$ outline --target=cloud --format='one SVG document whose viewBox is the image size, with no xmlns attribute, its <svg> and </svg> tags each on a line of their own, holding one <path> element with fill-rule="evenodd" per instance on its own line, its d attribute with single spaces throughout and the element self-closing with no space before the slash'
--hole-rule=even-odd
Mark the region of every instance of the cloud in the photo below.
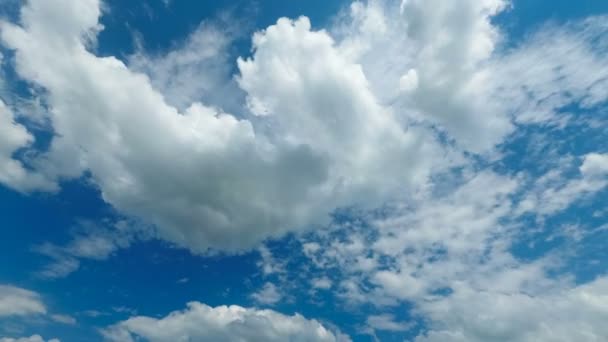
<svg viewBox="0 0 608 342">
<path fill-rule="evenodd" d="M 584 157 L 584 160 L 580 168 L 581 173 L 586 177 L 591 178 L 601 177 L 605 177 L 608 173 L 608 154 L 590 153 Z"/>
<path fill-rule="evenodd" d="M 42 175 L 29 171 L 20 161 L 13 158 L 14 153 L 21 149 L 29 147 L 33 143 L 34 138 L 23 125 L 16 123 L 14 115 L 10 108 L 0 99 L 0 183 L 19 191 L 24 192 L 35 190 L 41 190 L 52 191 L 57 188 L 51 182 L 47 181 Z"/>
<path fill-rule="evenodd" d="M 308 320 L 300 315 L 286 316 L 270 310 L 264 310 L 248 309 L 237 306 L 222 306 L 214 308 L 196 302 L 188 303 L 188 308 L 182 311 L 174 312 L 163 318 L 159 319 L 147 317 L 134 317 L 110 327 L 103 331 L 104 336 L 111 341 L 124 342 L 134 341 L 135 335 L 151 342 L 175 341 L 182 340 L 211 341 L 262 341 L 266 342 L 277 341 L 351 341 L 346 337 L 340 334 L 336 335 L 314 320 Z"/>
<path fill-rule="evenodd" d="M 569 158 L 565 158 L 560 167 L 550 171 L 541 177 L 539 177 L 524 199 L 519 203 L 518 214 L 531 213 L 543 217 L 558 212 L 567 208 L 574 202 L 583 198 L 592 196 L 603 189 L 608 185 L 608 158 L 605 154 L 591 153 L 582 157 L 582 162 L 578 170 L 579 176 L 572 175 L 569 169 Z"/>
<path fill-rule="evenodd" d="M 407 121 L 417 121 L 432 125 L 443 132 L 461 148 L 476 153 L 487 153 L 514 131 L 509 112 L 497 106 L 486 90 L 484 66 L 492 59 L 501 38 L 498 28 L 492 24 L 492 19 L 506 8 L 507 2 L 499 0 L 465 0 L 456 2 L 434 1 L 403 1 L 400 7 L 396 1 L 355 1 L 331 30 L 337 38 L 341 49 L 361 66 L 370 83 L 370 87 L 376 97 L 393 108 L 397 116 Z"/>
<path fill-rule="evenodd" d="M 533 194 L 538 190 L 528 186 L 526 177 L 501 175 L 488 171 L 465 170 L 447 182 L 440 182 L 402 202 L 395 203 L 380 214 L 359 214 L 343 224 L 336 225 L 333 232 L 318 232 L 302 239 L 302 252 L 309 260 L 301 270 L 310 276 L 329 275 L 339 284 L 336 295 L 352 305 L 374 304 L 380 312 L 366 323 L 371 330 L 390 330 L 402 325 L 394 325 L 393 313 L 402 313 L 401 304 L 413 305 L 409 314 L 425 320 L 429 329 L 418 337 L 420 341 L 560 341 L 559 336 L 568 336 L 564 340 L 601 340 L 607 336 L 599 320 L 588 320 L 586 315 L 607 315 L 608 310 L 603 304 L 606 280 L 602 278 L 587 285 L 574 285 L 567 270 L 559 271 L 565 257 L 560 251 L 550 251 L 532 260 L 524 261 L 513 255 L 512 249 L 522 234 L 530 234 L 538 228 L 533 221 L 520 221 L 519 203 L 525 202 L 528 194 Z M 604 174 L 595 172 L 597 165 L 603 165 L 603 158 L 591 153 L 579 159 L 572 158 L 573 165 L 580 164 L 579 176 L 558 184 L 545 183 L 545 191 L 567 188 L 571 184 L 606 178 Z M 547 215 L 559 214 L 582 198 L 578 192 L 569 191 L 561 196 L 568 201 Z M 604 188 L 599 186 L 587 186 L 586 196 L 592 196 Z M 404 328 L 412 323 L 406 320 Z"/>
<path fill-rule="evenodd" d="M 8 285 L 0 285 L 0 317 L 17 316 L 23 316 L 39 314 L 46 314 L 47 310 L 37 293 L 27 290 Z"/>
<path fill-rule="evenodd" d="M 30 337 L 18 338 L 10 338 L 6 337 L 0 338 L 0 342 L 51 342 L 60 342 L 60 340 L 59 339 L 55 339 L 45 340 L 39 335 L 34 335 Z"/>
<path fill-rule="evenodd" d="M 251 297 L 260 304 L 271 305 L 275 304 L 282 300 L 283 296 L 275 285 L 271 283 L 266 283 L 259 291 L 252 294 Z"/>
<path fill-rule="evenodd" d="M 121 249 L 129 247 L 134 241 L 145 240 L 150 237 L 147 231 L 139 230 L 136 223 L 126 221 L 96 223 L 82 221 L 78 223 L 77 232 L 69 243 L 64 246 L 60 246 L 50 243 L 46 243 L 34 247 L 34 251 L 50 258 L 52 262 L 48 264 L 41 270 L 36 273 L 43 278 L 53 279 L 62 278 L 76 271 L 80 268 L 81 260 L 105 260 Z"/>
<path fill-rule="evenodd" d="M 367 325 L 371 328 L 375 330 L 386 331 L 390 331 L 397 332 L 406 331 L 412 328 L 413 324 L 406 322 L 399 322 L 395 321 L 395 317 L 390 314 L 382 314 L 380 315 L 372 315 L 367 318 Z"/>
<path fill-rule="evenodd" d="M 313 288 L 318 289 L 327 290 L 331 288 L 332 286 L 332 281 L 327 277 L 321 277 L 323 278 L 318 278 L 312 279 L 311 284 Z"/>
<path fill-rule="evenodd" d="M 455 2 L 415 0 L 403 0 L 401 7 L 402 20 L 406 23 L 405 31 L 414 45 L 413 67 L 405 74 L 410 84 L 415 75 L 416 87 L 406 94 L 416 107 L 426 114 L 436 118 L 462 146 L 475 152 L 482 152 L 498 143 L 513 130 L 509 117 L 493 106 L 491 102 L 478 97 L 483 94 L 483 84 L 478 81 L 480 66 L 490 58 L 500 37 L 497 27 L 491 24 L 491 18 L 505 9 L 507 2 L 500 0 L 471 0 Z"/>
<path fill-rule="evenodd" d="M 219 19 L 202 22 L 183 42 L 163 54 L 152 55 L 146 52 L 144 47 L 140 47 L 139 51 L 128 58 L 128 65 L 131 70 L 144 73 L 150 77 L 151 84 L 162 93 L 168 103 L 182 110 L 186 110 L 192 103 L 200 101 L 228 110 L 235 110 L 240 109 L 244 95 L 239 89 L 232 75 L 232 63 L 230 49 L 235 40 L 240 37 L 239 25 L 243 23 L 227 14 L 223 14 Z"/>
<path fill-rule="evenodd" d="M 32 145 L 33 138 L 6 105 L 0 111 L 0 181 L 22 192 L 55 189 L 52 183 L 89 174 L 105 200 L 121 212 L 155 225 L 161 238 L 199 253 L 218 250 L 239 252 L 291 231 L 308 232 L 294 237 L 302 242 L 302 254 L 308 261 L 302 272 L 314 288 L 336 290 L 336 295 L 350 304 L 372 304 L 381 313 L 367 317 L 367 327 L 396 333 L 406 331 L 410 322 L 400 322 L 391 311 L 408 304 L 429 326 L 418 341 L 546 341 L 604 339 L 606 281 L 602 278 L 587 284 L 573 284 L 569 273 L 556 273 L 562 254 L 554 250 L 533 260 L 521 260 L 512 250 L 522 236 L 548 229 L 582 239 L 579 225 L 544 226 L 545 221 L 607 188 L 608 157 L 600 145 L 596 151 L 562 151 L 552 146 L 551 154 L 535 153 L 534 170 L 521 170 L 518 163 L 504 159 L 514 135 L 526 135 L 529 128 L 559 131 L 574 122 L 593 132 L 588 112 L 608 99 L 608 67 L 605 16 L 557 27 L 548 25 L 512 47 L 492 20 L 510 5 L 503 0 L 423 0 L 354 2 L 327 30 L 314 30 L 309 18 L 283 19 L 253 35 L 252 56 L 239 58 L 234 80 L 226 57 L 232 37 L 205 22 L 174 50 L 153 57 L 142 50 L 124 62 L 115 57 L 97 57 L 90 49 L 101 26 L 99 0 L 31 0 L 23 6 L 20 24 L 0 23 L 2 44 L 15 52 L 16 72 L 43 91 L 54 136 L 49 152 L 21 162 L 17 152 Z M 341 338 L 317 322 L 272 311 L 193 304 L 164 318 L 135 317 L 104 330 L 108 339 L 131 341 L 137 336 L 153 341 L 245 339 L 250 340 L 335 340 Z M 38 250 L 55 260 L 42 272 L 49 277 L 62 277 L 77 269 L 81 259 L 103 260 L 132 241 L 111 235 L 93 234 L 77 237 L 65 246 L 43 245 Z M 283 299 L 282 282 L 290 281 L 295 263 L 275 256 L 267 247 L 260 247 L 260 266 L 265 277 L 275 277 L 251 297 L 270 306 Z M 346 206 L 353 222 L 330 222 L 329 213 Z M 309 232 L 306 228 L 327 224 L 329 229 Z M 569 105 L 581 110 L 572 114 Z"/>
<path fill-rule="evenodd" d="M 563 125 L 563 121 L 573 116 L 572 110 L 568 106 L 574 104 L 588 115 L 588 111 L 608 100 L 608 59 L 605 52 L 608 48 L 608 42 L 605 38 L 608 29 L 605 16 L 592 16 L 583 20 L 570 22 L 560 25 L 546 25 L 532 34 L 517 47 L 498 55 L 490 61 L 486 73 L 494 76 L 486 78 L 488 88 L 492 90 L 492 98 L 501 107 L 512 112 L 516 121 L 520 124 L 545 124 Z"/>
<path fill-rule="evenodd" d="M 463 288 L 447 299 L 429 303 L 425 308 L 430 317 L 437 323 L 433 324 L 430 332 L 417 338 L 416 342 L 453 341 L 498 341 L 522 342 L 543 341 L 549 342 L 566 341 L 601 341 L 608 338 L 608 330 L 603 322 L 608 318 L 608 279 L 600 278 L 591 283 L 560 291 L 555 291 L 536 296 L 519 293 L 513 294 L 494 292 L 477 292 Z"/>
<path fill-rule="evenodd" d="M 351 205 L 375 205 L 398 189 L 423 182 L 429 173 L 432 157 L 441 150 L 423 128 L 401 126 L 390 111 L 377 103 L 359 66 L 341 54 L 326 31 L 313 32 L 307 18 L 292 21 L 285 19 L 255 35 L 253 58 L 239 61 L 239 84 L 247 92 L 251 111 L 265 115 L 242 119 L 197 102 L 182 112 L 166 103 L 162 94 L 153 88 L 149 78 L 133 71 L 114 57 L 97 57 L 86 49 L 99 29 L 99 1 L 32 0 L 23 7 L 20 26 L 2 22 L 0 34 L 5 45 L 15 51 L 17 72 L 23 78 L 41 87 L 48 93 L 49 113 L 55 135 L 48 153 L 36 160 L 35 167 L 52 179 L 78 177 L 87 169 L 94 183 L 98 185 L 104 199 L 122 212 L 157 226 L 161 238 L 202 253 L 212 249 L 239 251 L 252 247 L 261 241 L 297 229 L 325 222 L 333 208 Z M 63 19 L 68 13 L 81 13 L 75 18 Z"/>
<path fill-rule="evenodd" d="M 50 316 L 51 319 L 56 322 L 69 325 L 75 325 L 77 322 L 75 318 L 71 316 L 67 315 L 55 314 Z"/>
</svg>

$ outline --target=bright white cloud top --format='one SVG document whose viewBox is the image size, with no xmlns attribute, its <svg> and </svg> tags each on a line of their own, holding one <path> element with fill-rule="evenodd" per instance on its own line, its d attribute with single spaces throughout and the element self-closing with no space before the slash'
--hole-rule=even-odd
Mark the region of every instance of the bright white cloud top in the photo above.
<svg viewBox="0 0 608 342">
<path fill-rule="evenodd" d="M 585 220 L 557 224 L 551 219 L 582 203 L 595 203 L 594 217 L 606 218 L 606 203 L 599 198 L 608 185 L 608 149 L 592 140 L 583 149 L 569 140 L 568 135 L 606 132 L 607 118 L 592 114 L 608 100 L 608 18 L 593 17 L 561 25 L 544 25 L 511 46 L 495 19 L 511 5 L 504 0 L 373 0 L 352 2 L 324 29 L 316 28 L 308 17 L 284 18 L 252 35 L 252 55 L 229 61 L 227 52 L 237 35 L 231 23 L 203 23 L 181 44 L 165 54 L 150 56 L 142 49 L 125 58 L 95 53 L 102 17 L 109 14 L 101 0 L 30 0 L 22 4 L 19 21 L 0 20 L 0 43 L 13 54 L 15 71 L 47 105 L 45 116 L 53 135 L 48 151 L 34 150 L 34 134 L 20 121 L 14 103 L 0 98 L 0 183 L 21 193 L 58 192 L 63 181 L 85 177 L 100 190 L 102 199 L 127 219 L 108 229 L 99 224 L 64 246 L 48 243 L 35 248 L 54 261 L 38 274 L 47 279 L 59 279 L 78 270 L 81 260 L 105 260 L 140 237 L 126 226 L 129 219 L 154 228 L 150 235 L 198 254 L 260 252 L 263 285 L 248 295 L 257 305 L 272 306 L 291 299 L 291 292 L 304 286 L 311 297 L 327 292 L 350 307 L 369 306 L 374 310 L 356 330 L 375 336 L 381 332 L 407 332 L 424 322 L 414 341 L 600 341 L 608 339 L 608 279 L 602 274 L 582 284 L 564 266 L 577 251 L 576 243 L 607 230 L 605 225 L 586 226 Z M 158 318 L 136 315 L 102 330 L 108 340 L 122 342 L 136 341 L 349 341 L 345 335 L 312 317 L 237 306 L 210 306 L 192 301 L 186 309 Z M 36 293 L 5 285 L 0 288 L 0 317 L 47 313 Z M 529 245 L 562 237 L 574 252 L 550 251 L 531 259 L 520 258 L 514 249 L 526 238 Z M 299 248 L 278 255 L 263 243 L 289 235 Z M 394 313 L 402 305 L 410 305 L 412 322 Z M 336 222 L 330 215 L 343 209 L 350 212 L 349 220 Z M 0 341 L 44 341 L 37 334 L 28 339 L 4 339 Z M 519 151 L 504 147 L 527 138 Z M 55 315 L 74 325 L 70 316 Z"/>
<path fill-rule="evenodd" d="M 299 315 L 287 316 L 275 312 L 271 310 L 262 310 L 248 309 L 236 306 L 225 306 L 213 308 L 197 302 L 191 302 L 186 310 L 172 313 L 161 319 L 146 317 L 135 317 L 104 330 L 104 335 L 111 341 L 121 342 L 134 341 L 133 337 L 137 336 L 142 337 L 151 342 L 162 342 L 194 340 L 201 341 L 248 341 L 255 342 L 259 341 L 329 342 L 346 342 L 351 340 L 339 333 L 335 334 L 315 320 L 308 320 Z"/>
</svg>

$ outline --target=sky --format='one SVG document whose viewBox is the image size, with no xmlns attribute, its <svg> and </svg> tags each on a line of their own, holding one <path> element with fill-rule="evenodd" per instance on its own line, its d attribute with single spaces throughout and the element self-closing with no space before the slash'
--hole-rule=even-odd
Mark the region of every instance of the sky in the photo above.
<svg viewBox="0 0 608 342">
<path fill-rule="evenodd" d="M 608 2 L 595 0 L 399 0 L 198 1 L 176 0 L 2 0 L 0 8 L 0 342 L 351 341 L 467 342 L 608 341 L 608 200 Z"/>
</svg>

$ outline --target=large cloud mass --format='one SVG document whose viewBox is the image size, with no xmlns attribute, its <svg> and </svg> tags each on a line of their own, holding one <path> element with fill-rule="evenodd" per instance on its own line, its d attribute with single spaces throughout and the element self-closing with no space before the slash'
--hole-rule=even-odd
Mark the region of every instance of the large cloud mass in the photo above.
<svg viewBox="0 0 608 342">
<path fill-rule="evenodd" d="M 133 72 L 122 62 L 113 57 L 97 57 L 86 49 L 99 29 L 100 1 L 32 0 L 22 9 L 20 26 L 3 22 L 1 29 L 3 43 L 16 52 L 15 60 L 18 74 L 48 91 L 51 122 L 56 134 L 48 153 L 33 164 L 51 179 L 76 177 L 89 170 L 104 199 L 123 212 L 142 218 L 159 226 L 161 237 L 200 252 L 212 248 L 238 250 L 291 229 L 321 222 L 331 209 L 344 205 L 376 203 L 380 196 L 416 180 L 424 180 L 428 170 L 428 156 L 437 149 L 415 128 L 403 129 L 390 110 L 378 104 L 360 67 L 338 51 L 328 33 L 311 31 L 310 24 L 304 17 L 294 22 L 284 19 L 254 37 L 253 58 L 239 61 L 241 87 L 247 92 L 251 110 L 258 118 L 241 119 L 200 103 L 194 103 L 182 112 L 166 103 L 162 95 L 154 89 L 146 76 Z M 78 13 L 74 18 L 64 13 Z"/>
</svg>

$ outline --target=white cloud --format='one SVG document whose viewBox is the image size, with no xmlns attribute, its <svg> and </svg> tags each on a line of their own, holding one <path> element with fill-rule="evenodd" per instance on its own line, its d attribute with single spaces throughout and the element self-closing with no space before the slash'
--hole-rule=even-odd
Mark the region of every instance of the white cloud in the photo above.
<svg viewBox="0 0 608 342">
<path fill-rule="evenodd" d="M 318 278 L 312 279 L 311 284 L 312 282 L 312 287 L 316 289 L 329 290 L 332 286 L 332 282 L 330 278 L 326 277 L 320 277 L 322 278 Z"/>
<path fill-rule="evenodd" d="M 408 94 L 415 105 L 426 114 L 437 118 L 463 146 L 475 152 L 483 151 L 502 141 L 505 135 L 513 130 L 509 118 L 482 97 L 484 84 L 477 80 L 480 66 L 490 58 L 499 39 L 497 27 L 491 24 L 491 18 L 505 8 L 507 2 L 500 0 L 472 0 L 453 2 L 416 0 L 402 1 L 402 17 L 405 22 L 407 34 L 414 46 L 414 65 L 412 69 L 416 71 L 417 88 Z"/>
<path fill-rule="evenodd" d="M 39 335 L 32 335 L 31 337 L 15 338 L 10 338 L 6 337 L 0 338 L 0 342 L 51 342 L 60 342 L 60 340 L 59 339 L 55 339 L 45 340 Z"/>
<path fill-rule="evenodd" d="M 52 261 L 41 270 L 36 273 L 43 278 L 56 279 L 65 277 L 79 269 L 82 260 L 105 260 L 121 249 L 129 247 L 135 240 L 144 240 L 149 238 L 148 233 L 143 230 L 138 230 L 136 222 L 119 221 L 114 223 L 108 222 L 96 223 L 81 221 L 78 225 L 78 231 L 70 242 L 64 246 L 60 246 L 48 243 L 33 247 L 35 251 L 52 259 Z"/>
<path fill-rule="evenodd" d="M 1 99 L 0 102 L 0 183 L 15 189 L 15 190 L 24 192 L 41 189 L 51 191 L 57 188 L 45 179 L 39 174 L 29 171 L 20 161 L 13 159 L 13 154 L 19 149 L 28 147 L 33 143 L 34 138 L 23 125 L 16 123 L 14 115 L 10 108 L 9 109 Z"/>
<path fill-rule="evenodd" d="M 48 153 L 35 162 L 37 169 L 54 179 L 76 177 L 89 170 L 104 199 L 121 211 L 158 226 L 160 237 L 197 252 L 205 252 L 210 248 L 237 251 L 294 229 L 325 221 L 329 212 L 342 205 L 376 204 L 387 195 L 414 182 L 423 184 L 431 165 L 432 156 L 439 152 L 429 133 L 415 127 L 402 128 L 389 110 L 377 103 L 359 66 L 340 53 L 327 33 L 311 31 L 309 21 L 304 18 L 294 22 L 284 19 L 254 37 L 255 52 L 252 59 L 240 61 L 240 84 L 248 93 L 252 110 L 260 115 L 261 106 L 270 111 L 267 116 L 240 120 L 219 110 L 197 103 L 182 112 L 167 104 L 145 76 L 131 71 L 115 57 L 98 57 L 87 51 L 86 46 L 98 30 L 99 1 L 54 0 L 50 1 L 32 0 L 23 7 L 20 27 L 3 22 L 0 33 L 4 44 L 15 51 L 17 71 L 21 77 L 47 90 L 51 122 L 56 134 Z M 79 13 L 78 17 L 65 19 L 66 14 Z"/>
<path fill-rule="evenodd" d="M 590 178 L 601 177 L 605 177 L 608 173 L 608 154 L 590 153 L 584 157 L 584 160 L 580 168 L 581 173 L 585 176 Z"/>
<path fill-rule="evenodd" d="M 491 58 L 500 39 L 498 28 L 490 23 L 492 18 L 503 10 L 507 3 L 500 0 L 470 0 L 453 2 L 437 1 L 403 1 L 400 12 L 397 1 L 354 1 L 349 13 L 342 16 L 337 26 L 331 30 L 338 37 L 341 49 L 361 65 L 375 95 L 394 109 L 397 115 L 407 121 L 412 119 L 435 125 L 454 139 L 460 147 L 478 153 L 488 152 L 514 130 L 508 111 L 496 106 L 486 90 L 483 67 Z"/>
<path fill-rule="evenodd" d="M 366 322 L 371 331 L 409 326 L 410 322 L 395 322 L 390 313 L 401 303 L 413 304 L 414 308 L 410 313 L 428 321 L 429 331 L 419 337 L 419 341 L 540 341 L 603 340 L 607 336 L 600 319 L 587 319 L 594 315 L 602 317 L 608 313 L 608 307 L 603 306 L 607 281 L 602 279 L 587 285 L 573 286 L 567 274 L 560 278 L 547 275 L 560 265 L 560 252 L 548 253 L 534 261 L 524 262 L 513 256 L 510 249 L 521 231 L 532 230 L 536 227 L 519 223 L 518 202 L 526 200 L 525 194 L 537 191 L 528 186 L 524 177 L 508 177 L 485 171 L 465 172 L 464 179 L 457 178 L 451 182 L 434 184 L 438 188 L 419 193 L 387 210 L 378 217 L 372 215 L 362 218 L 364 224 L 353 223 L 336 227 L 338 235 L 318 233 L 304 240 L 303 252 L 318 269 L 313 275 L 328 274 L 341 280 L 338 295 L 351 304 L 372 303 L 387 311 Z M 581 170 L 589 168 L 599 160 L 593 153 L 583 159 Z M 567 196 L 569 205 L 582 198 L 575 193 Z M 361 272 L 362 260 L 373 260 L 371 267 Z M 594 187 L 590 195 L 602 189 Z"/>
<path fill-rule="evenodd" d="M 58 314 L 54 314 L 50 316 L 50 317 L 53 321 L 64 324 L 71 325 L 75 325 L 77 322 L 75 318 L 71 316 L 67 315 Z"/>
<path fill-rule="evenodd" d="M 278 288 L 272 283 L 265 283 L 263 287 L 259 291 L 252 294 L 252 298 L 259 303 L 269 305 L 275 304 L 282 300 L 283 296 Z"/>
<path fill-rule="evenodd" d="M 605 339 L 605 280 L 578 286 L 546 275 L 555 262 L 550 255 L 530 263 L 519 260 L 509 251 L 520 232 L 535 229 L 535 222 L 525 226 L 517 220 L 526 213 L 546 218 L 605 188 L 608 181 L 608 156 L 594 152 L 577 159 L 564 158 L 564 165 L 537 178 L 524 174 L 501 174 L 461 157 L 462 149 L 482 154 L 495 150 L 518 125 L 566 125 L 571 116 L 562 109 L 572 102 L 587 110 L 607 100 L 608 70 L 605 16 L 558 28 L 549 25 L 507 52 L 496 49 L 502 38 L 492 19 L 509 5 L 503 0 L 408 0 L 398 4 L 388 1 L 355 2 L 330 30 L 313 30 L 308 18 L 284 19 L 254 35 L 252 57 L 238 59 L 238 90 L 228 74 L 225 56 L 229 38 L 207 24 L 202 25 L 178 49 L 159 56 L 134 55 L 126 65 L 114 57 L 99 57 L 87 50 L 99 29 L 99 0 L 30 0 L 23 8 L 20 26 L 4 23 L 0 26 L 2 42 L 15 52 L 18 75 L 48 91 L 49 117 L 56 134 L 49 153 L 30 162 L 36 170 L 55 180 L 80 176 L 87 169 L 107 202 L 119 210 L 157 225 L 160 237 L 200 253 L 212 248 L 239 251 L 291 230 L 329 221 L 326 214 L 340 206 L 371 208 L 385 204 L 383 215 L 366 217 L 370 226 L 353 224 L 336 229 L 347 234 L 318 233 L 303 244 L 303 253 L 321 273 L 310 279 L 313 288 L 336 288 L 349 303 L 372 303 L 381 308 L 408 302 L 432 327 L 419 341 L 548 341 Z M 153 341 L 238 339 L 281 340 L 290 337 L 306 340 L 334 340 L 338 338 L 315 321 L 268 311 L 191 303 L 188 309 L 160 319 L 138 316 L 105 330 L 109 339 L 132 342 L 134 334 Z M 19 190 L 52 189 L 52 185 L 11 157 L 18 149 L 30 146 L 33 138 L 5 105 L 0 114 L 0 181 Z M 77 238 L 65 247 L 49 246 L 40 249 L 57 261 L 43 271 L 55 278 L 78 269 L 80 259 L 104 259 L 127 243 L 96 235 Z M 263 246 L 261 266 L 264 274 L 281 279 L 289 270 L 287 261 L 277 259 Z M 405 331 L 407 324 L 386 313 L 369 317 L 366 324 L 375 330 Z M 281 286 L 268 282 L 252 297 L 262 304 L 273 304 L 282 300 Z M 250 113 L 227 113 L 213 106 L 236 107 L 227 94 L 245 96 Z M 460 163 L 460 174 L 442 183 L 428 175 L 446 176 L 444 167 Z M 457 147 L 440 146 L 436 140 L 436 129 L 447 132 Z"/>
<path fill-rule="evenodd" d="M 46 314 L 47 310 L 37 293 L 27 290 L 8 285 L 0 285 L 0 317 L 15 316 L 23 316 L 39 314 Z"/>
<path fill-rule="evenodd" d="M 386 331 L 390 331 L 397 332 L 406 331 L 412 328 L 412 324 L 407 322 L 397 322 L 394 316 L 390 314 L 382 314 L 380 315 L 372 315 L 367 318 L 367 325 L 375 330 Z"/>
<path fill-rule="evenodd" d="M 185 311 L 174 312 L 163 318 L 159 319 L 147 317 L 134 317 L 119 323 L 103 331 L 105 337 L 111 341 L 124 342 L 133 342 L 136 335 L 150 342 L 167 342 L 192 340 L 201 341 L 258 341 L 262 342 L 281 341 L 350 341 L 346 336 L 333 333 L 315 320 L 308 320 L 300 315 L 286 316 L 270 310 L 264 310 L 248 309 L 237 306 L 222 306 L 214 308 L 196 302 L 188 303 L 188 307 Z"/>
<path fill-rule="evenodd" d="M 517 213 L 519 215 L 526 213 L 532 213 L 543 217 L 558 212 L 567 208 L 574 202 L 583 198 L 591 196 L 608 186 L 608 156 L 596 153 L 591 153 L 582 157 L 582 163 L 579 169 L 579 175 L 575 176 L 567 173 L 569 165 L 571 162 L 570 158 L 565 158 L 560 167 L 552 170 L 535 180 L 535 183 L 527 193 L 526 197 L 519 203 Z"/>
<path fill-rule="evenodd" d="M 241 108 L 240 104 L 244 96 L 231 75 L 232 62 L 229 52 L 231 45 L 239 34 L 238 25 L 242 24 L 236 19 L 226 15 L 217 20 L 201 23 L 197 29 L 189 35 L 185 41 L 161 55 L 148 55 L 143 48 L 128 59 L 128 66 L 133 71 L 146 73 L 150 78 L 152 85 L 161 92 L 169 104 L 175 106 L 180 110 L 185 110 L 194 102 L 201 101 L 228 110 L 235 110 Z"/>
<path fill-rule="evenodd" d="M 576 104 L 584 111 L 590 109 L 608 99 L 608 59 L 605 54 L 608 44 L 605 38 L 608 31 L 605 16 L 597 16 L 559 26 L 547 25 L 533 34 L 518 47 L 493 59 L 489 64 L 487 73 L 494 76 L 486 78 L 486 85 L 493 93 L 492 98 L 501 107 L 513 113 L 517 122 L 521 124 L 540 123 L 538 124 L 554 123 L 558 124 L 570 115 L 570 111 L 563 108 L 571 104 Z"/>
<path fill-rule="evenodd" d="M 429 303 L 423 306 L 425 311 L 436 324 L 433 324 L 430 332 L 416 339 L 417 342 L 454 341 L 480 342 L 487 341 L 531 342 L 536 341 L 550 342 L 573 341 L 602 341 L 608 339 L 608 329 L 604 323 L 608 317 L 608 279 L 601 278 L 588 284 L 569 289 L 536 295 L 528 295 L 523 293 L 477 292 L 463 288 L 448 298 Z"/>
</svg>

